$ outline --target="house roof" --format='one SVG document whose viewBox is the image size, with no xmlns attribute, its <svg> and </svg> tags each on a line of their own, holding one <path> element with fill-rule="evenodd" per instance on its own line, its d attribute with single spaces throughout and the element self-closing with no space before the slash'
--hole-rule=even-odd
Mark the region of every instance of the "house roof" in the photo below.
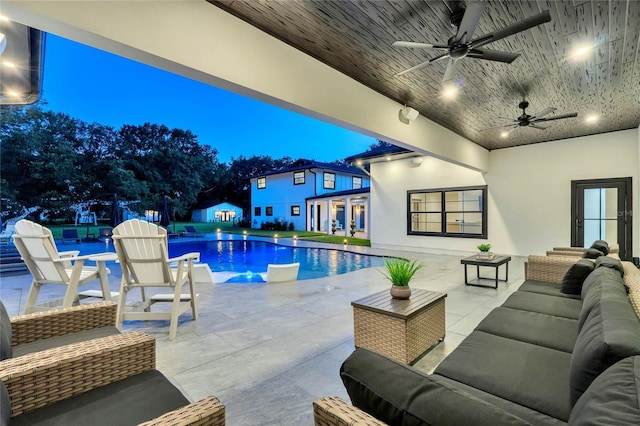
<svg viewBox="0 0 640 426">
<path fill-rule="evenodd" d="M 332 192 L 306 198 L 305 200 L 321 199 L 326 198 L 331 198 L 343 196 L 347 195 L 362 194 L 368 194 L 371 188 L 367 187 L 365 188 L 355 189 L 349 190 Z"/>
<path fill-rule="evenodd" d="M 194 210 L 202 210 L 220 206 L 221 205 L 227 205 L 237 209 L 241 209 L 241 207 L 239 207 L 231 203 L 227 202 L 217 202 L 213 204 L 211 203 L 203 204 L 199 204 L 194 207 Z"/>
<path fill-rule="evenodd" d="M 297 161 L 291 166 L 273 170 L 268 172 L 259 174 L 252 176 L 252 180 L 254 178 L 286 173 L 303 170 L 312 169 L 320 169 L 351 174 L 360 175 L 366 175 L 363 171 L 355 167 L 317 161 L 301 159 Z"/>
</svg>

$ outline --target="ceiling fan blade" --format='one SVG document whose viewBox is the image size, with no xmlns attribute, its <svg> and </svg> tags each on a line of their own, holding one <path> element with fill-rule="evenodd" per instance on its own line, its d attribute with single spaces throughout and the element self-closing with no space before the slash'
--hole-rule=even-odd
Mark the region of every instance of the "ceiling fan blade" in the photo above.
<svg viewBox="0 0 640 426">
<path fill-rule="evenodd" d="M 494 126 L 488 128 L 482 129 L 482 131 L 495 129 L 502 128 L 510 127 L 514 126 L 514 123 L 510 123 L 510 124 Z M 516 122 L 517 122 L 517 120 L 513 121 Z"/>
<path fill-rule="evenodd" d="M 443 78 L 443 82 L 447 82 L 452 80 L 456 77 L 455 76 L 457 65 L 457 60 L 452 58 L 451 58 L 448 64 Z"/>
<path fill-rule="evenodd" d="M 535 122 L 543 122 L 556 120 L 561 119 L 577 117 L 578 113 L 576 111 L 575 113 L 563 114 L 564 115 L 555 116 L 547 118 L 543 118 L 532 120 Z"/>
<path fill-rule="evenodd" d="M 535 114 L 530 118 L 532 119 L 541 118 L 548 114 L 553 112 L 557 110 L 558 109 L 551 107 L 549 107 Z"/>
<path fill-rule="evenodd" d="M 397 77 L 405 74 L 422 68 L 428 65 L 431 61 L 424 61 L 424 62 L 405 70 L 400 72 L 395 75 Z"/>
<path fill-rule="evenodd" d="M 431 63 L 439 61 L 450 57 L 449 52 L 442 54 L 430 59 L 429 62 Z"/>
<path fill-rule="evenodd" d="M 455 36 L 455 40 L 460 43 L 466 43 L 471 41 L 473 34 L 484 11 L 485 7 L 485 3 L 479 1 L 469 2 L 469 3 L 464 13 L 461 23 Z"/>
<path fill-rule="evenodd" d="M 530 17 L 511 25 L 479 37 L 468 44 L 469 48 L 474 49 L 520 32 L 547 22 L 551 22 L 551 17 L 549 11 L 543 11 L 545 12 Z"/>
<path fill-rule="evenodd" d="M 529 124 L 528 128 L 529 127 L 541 130 L 543 130 L 547 129 L 547 127 L 539 126 L 535 124 Z"/>
<path fill-rule="evenodd" d="M 513 53 L 507 52 L 497 51 L 485 49 L 474 49 L 468 52 L 467 56 L 470 57 L 492 61 L 495 61 L 507 63 L 511 63 L 521 55 Z"/>
<path fill-rule="evenodd" d="M 396 41 L 391 45 L 395 47 L 418 48 L 429 48 L 444 49 L 448 49 L 448 46 L 444 45 L 436 45 L 428 43 L 424 43 L 404 41 Z"/>
</svg>

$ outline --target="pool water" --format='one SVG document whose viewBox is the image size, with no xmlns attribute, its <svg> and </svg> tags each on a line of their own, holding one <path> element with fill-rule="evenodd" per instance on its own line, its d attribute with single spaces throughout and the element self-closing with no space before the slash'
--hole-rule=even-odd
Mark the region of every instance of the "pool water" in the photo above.
<svg viewBox="0 0 640 426">
<path fill-rule="evenodd" d="M 280 264 L 300 262 L 299 279 L 308 279 L 332 276 L 364 268 L 385 266 L 382 257 L 359 254 L 340 250 L 283 246 L 266 241 L 244 239 L 240 236 L 220 233 L 219 237 L 212 235 L 217 241 L 206 238 L 192 239 L 169 239 L 169 257 L 176 257 L 189 252 L 200 252 L 201 261 L 209 264 L 213 272 L 223 272 L 236 273 L 226 282 L 264 282 L 258 273 L 266 273 L 268 264 Z M 57 241 L 58 251 L 79 250 L 81 255 L 115 251 L 113 242 L 84 242 L 80 244 L 63 244 Z"/>
</svg>

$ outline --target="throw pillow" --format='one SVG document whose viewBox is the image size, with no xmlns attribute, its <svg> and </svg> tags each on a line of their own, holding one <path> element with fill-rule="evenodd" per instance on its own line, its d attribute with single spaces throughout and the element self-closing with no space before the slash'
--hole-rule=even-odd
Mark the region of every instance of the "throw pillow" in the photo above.
<svg viewBox="0 0 640 426">
<path fill-rule="evenodd" d="M 597 249 L 593 248 L 586 249 L 582 257 L 585 258 L 591 259 L 595 259 L 601 256 L 605 256 L 603 252 Z"/>
<path fill-rule="evenodd" d="M 0 300 L 0 361 L 7 359 L 12 357 L 12 330 L 10 318 L 3 303 Z"/>
<path fill-rule="evenodd" d="M 596 259 L 595 268 L 606 267 L 614 269 L 620 272 L 623 277 L 624 274 L 624 268 L 622 262 L 618 259 L 613 258 L 608 256 L 601 256 Z"/>
<path fill-rule="evenodd" d="M 581 294 L 582 285 L 587 277 L 595 268 L 595 266 L 593 262 L 587 259 L 581 259 L 570 267 L 565 274 L 562 280 L 561 292 L 568 294 Z"/>
<path fill-rule="evenodd" d="M 569 425 L 599 425 L 610 424 L 627 425 L 640 424 L 640 409 L 637 404 L 640 397 L 640 356 L 633 356 L 618 362 L 599 375 L 575 404 L 569 419 Z"/>
<path fill-rule="evenodd" d="M 603 240 L 596 240 L 590 247 L 601 251 L 605 256 L 609 254 L 610 250 L 609 246 L 607 242 Z"/>
</svg>

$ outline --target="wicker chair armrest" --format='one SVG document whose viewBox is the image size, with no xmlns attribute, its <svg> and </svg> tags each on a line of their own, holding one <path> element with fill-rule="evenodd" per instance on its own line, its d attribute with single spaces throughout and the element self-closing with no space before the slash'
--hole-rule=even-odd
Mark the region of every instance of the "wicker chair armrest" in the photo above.
<svg viewBox="0 0 640 426">
<path fill-rule="evenodd" d="M 96 303 L 80 305 L 67 308 L 21 315 L 11 318 L 12 336 L 12 347 L 34 341 L 100 327 L 111 326 L 116 326 L 117 303 L 110 301 Z"/>
<path fill-rule="evenodd" d="M 585 252 L 573 251 L 567 251 L 555 250 L 555 249 L 551 251 L 547 251 L 546 254 L 548 256 L 557 256 L 572 257 L 576 257 L 581 258 L 584 253 Z"/>
<path fill-rule="evenodd" d="M 527 270 L 526 279 L 557 283 L 561 283 L 564 276 L 567 271 L 577 260 L 575 257 L 557 256 L 547 256 L 529 255 L 527 263 Z"/>
<path fill-rule="evenodd" d="M 215 396 L 210 396 L 186 406 L 170 412 L 149 421 L 140 424 L 137 426 L 170 426 L 174 425 L 223 426 L 225 425 L 225 407 Z"/>
<path fill-rule="evenodd" d="M 314 422 L 315 426 L 351 426 L 355 425 L 372 426 L 383 426 L 387 424 L 378 420 L 374 417 L 363 411 L 349 404 L 340 398 L 335 396 L 328 396 L 317 399 L 313 402 Z"/>
<path fill-rule="evenodd" d="M 155 368 L 155 338 L 140 332 L 131 332 L 64 346 L 5 360 L 0 362 L 0 378 L 7 388 L 11 402 L 11 417 L 16 416 L 90 390 Z"/>
</svg>

